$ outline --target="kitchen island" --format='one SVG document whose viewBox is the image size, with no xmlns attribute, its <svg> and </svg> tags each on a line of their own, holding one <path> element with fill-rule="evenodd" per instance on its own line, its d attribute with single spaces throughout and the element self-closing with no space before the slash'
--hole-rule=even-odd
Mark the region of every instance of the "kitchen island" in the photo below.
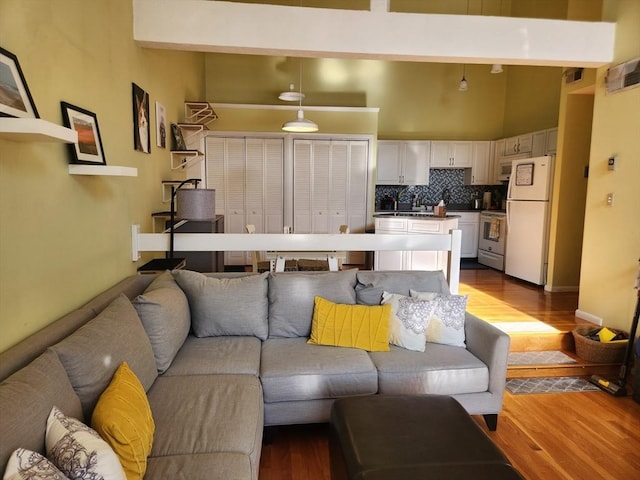
<svg viewBox="0 0 640 480">
<path fill-rule="evenodd" d="M 395 211 L 374 214 L 375 224 L 375 234 L 414 234 L 437 233 L 446 234 L 453 229 L 457 229 L 459 216 L 454 214 L 449 214 L 445 217 L 437 217 L 430 213 L 409 211 Z M 443 270 L 446 275 L 448 263 L 448 252 L 444 251 L 376 251 L 374 259 L 374 270 Z"/>
</svg>

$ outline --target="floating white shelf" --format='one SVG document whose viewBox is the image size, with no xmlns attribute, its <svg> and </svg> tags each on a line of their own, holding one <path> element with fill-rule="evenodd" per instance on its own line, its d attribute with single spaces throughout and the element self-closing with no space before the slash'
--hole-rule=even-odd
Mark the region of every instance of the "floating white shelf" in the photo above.
<svg viewBox="0 0 640 480">
<path fill-rule="evenodd" d="M 117 166 L 101 165 L 71 164 L 69 166 L 69 174 L 78 175 L 87 175 L 110 176 L 137 176 L 138 174 L 137 168 Z"/>
<path fill-rule="evenodd" d="M 206 125 L 218 118 L 210 103 L 206 102 L 185 102 L 185 121 Z"/>
<path fill-rule="evenodd" d="M 3 118 L 0 118 L 0 138 L 18 142 L 47 142 L 70 143 L 77 143 L 78 136 L 76 131 L 65 127 L 60 126 L 42 119 L 24 118 Z"/>
</svg>

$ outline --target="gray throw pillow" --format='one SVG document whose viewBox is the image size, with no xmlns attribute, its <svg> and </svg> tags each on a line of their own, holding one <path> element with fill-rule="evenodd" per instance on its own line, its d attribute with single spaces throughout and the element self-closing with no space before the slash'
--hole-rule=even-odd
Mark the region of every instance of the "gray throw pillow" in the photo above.
<svg viewBox="0 0 640 480">
<path fill-rule="evenodd" d="M 356 303 L 362 305 L 380 305 L 382 301 L 382 297 L 384 290 L 384 288 L 380 286 L 376 287 L 371 284 L 367 285 L 357 284 L 355 288 L 356 296 Z"/>
<path fill-rule="evenodd" d="M 269 278 L 269 336 L 274 338 L 309 337 L 310 333 L 313 314 L 315 296 L 320 296 L 334 303 L 355 304 L 356 297 L 354 288 L 356 283 L 356 269 L 337 272 L 277 273 L 272 273 Z"/>
<path fill-rule="evenodd" d="M 357 275 L 358 283 L 369 286 L 382 287 L 384 291 L 398 294 L 408 296 L 410 288 L 422 292 L 432 292 L 446 294 L 450 293 L 449 287 L 442 271 L 358 271 Z"/>
<path fill-rule="evenodd" d="M 170 272 L 167 271 L 159 275 L 147 288 L 144 293 L 136 297 L 132 302 L 141 320 L 152 346 L 157 368 L 159 374 L 164 373 L 169 367 L 188 335 L 190 328 L 191 320 L 188 301 L 184 293 L 177 284 Z"/>
<path fill-rule="evenodd" d="M 13 451 L 18 448 L 24 448 L 45 454 L 45 426 L 52 407 L 56 406 L 67 415 L 83 420 L 83 415 L 80 400 L 74 391 L 66 372 L 55 353 L 50 349 L 0 383 L 0 430 L 2 434 L 0 442 L 0 465 L 5 465 Z"/>
<path fill-rule="evenodd" d="M 75 391 L 80 398 L 85 418 L 90 418 L 99 397 L 109 384 L 117 369 L 125 360 L 137 376 L 146 390 L 150 388 L 158 375 L 153 351 L 149 339 L 135 310 L 128 298 L 122 293 L 96 317 L 59 343 L 51 347 L 57 354 L 67 373 Z"/>
<path fill-rule="evenodd" d="M 232 278 L 216 278 L 208 277 L 200 273 L 186 270 L 175 270 L 173 274 L 178 284 L 186 294 L 191 312 L 191 321 L 193 334 L 198 337 L 225 336 L 229 335 L 242 336 L 254 336 L 262 340 L 266 339 L 268 335 L 268 325 L 267 321 L 268 309 L 267 292 L 268 284 L 267 279 L 268 273 Z"/>
</svg>

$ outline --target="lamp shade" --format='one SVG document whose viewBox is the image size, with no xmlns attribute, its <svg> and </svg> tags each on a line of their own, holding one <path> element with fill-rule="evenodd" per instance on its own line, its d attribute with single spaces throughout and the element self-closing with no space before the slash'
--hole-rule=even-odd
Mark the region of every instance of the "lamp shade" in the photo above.
<svg viewBox="0 0 640 480">
<path fill-rule="evenodd" d="M 304 114 L 302 109 L 299 109 L 297 113 L 297 117 L 295 120 L 289 121 L 283 124 L 282 129 L 283 131 L 301 133 L 318 132 L 318 125 L 312 121 L 304 118 Z"/>
<path fill-rule="evenodd" d="M 199 221 L 205 221 L 215 219 L 215 189 L 180 189 L 176 191 L 177 207 L 176 217 L 179 219 Z"/>
</svg>

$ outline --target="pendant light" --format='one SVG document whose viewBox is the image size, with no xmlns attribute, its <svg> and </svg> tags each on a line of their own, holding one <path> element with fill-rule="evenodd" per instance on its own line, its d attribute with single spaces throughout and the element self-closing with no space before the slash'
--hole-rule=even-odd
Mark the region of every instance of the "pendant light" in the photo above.
<svg viewBox="0 0 640 480">
<path fill-rule="evenodd" d="M 503 71 L 503 69 L 502 64 L 493 64 L 491 69 L 490 73 L 495 74 L 502 73 Z"/>
<path fill-rule="evenodd" d="M 282 131 L 297 133 L 310 133 L 318 131 L 318 125 L 312 121 L 304 118 L 304 113 L 302 107 L 302 99 L 305 97 L 302 93 L 302 58 L 300 61 L 300 77 L 299 82 L 300 90 L 298 94 L 299 110 L 298 108 L 296 120 L 285 122 L 282 127 Z M 290 90 L 291 88 L 293 85 L 290 86 Z"/>
<path fill-rule="evenodd" d="M 289 86 L 289 91 L 281 92 L 278 98 L 283 101 L 292 102 L 298 102 L 304 98 L 304 94 L 295 90 L 295 86 L 292 82 Z"/>
<path fill-rule="evenodd" d="M 463 65 L 463 74 L 458 87 L 458 90 L 464 92 L 468 90 L 468 83 L 465 77 L 466 65 Z"/>
</svg>

